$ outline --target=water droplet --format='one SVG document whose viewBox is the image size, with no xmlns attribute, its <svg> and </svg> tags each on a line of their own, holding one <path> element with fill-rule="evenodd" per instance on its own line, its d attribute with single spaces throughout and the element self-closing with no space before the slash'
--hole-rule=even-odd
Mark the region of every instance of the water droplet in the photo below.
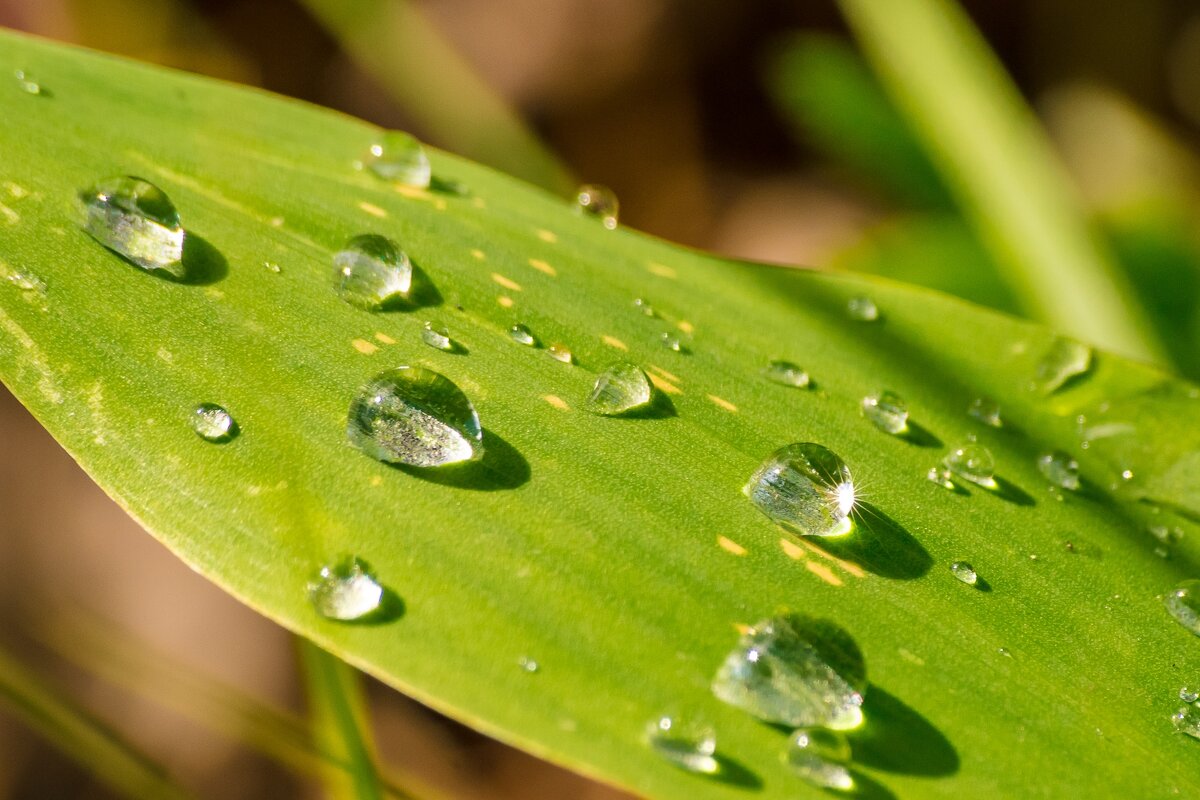
<svg viewBox="0 0 1200 800">
<path fill-rule="evenodd" d="M 164 191 L 144 180 L 130 175 L 106 179 L 79 193 L 83 217 L 81 224 L 83 230 L 96 241 L 145 270 L 162 270 L 179 280 L 187 276 L 182 261 L 185 233 L 174 205 Z"/>
<path fill-rule="evenodd" d="M 436 349 L 449 352 L 455 350 L 455 345 L 449 335 L 448 329 L 443 326 L 435 326 L 431 321 L 426 321 L 422 329 L 421 334 L 422 341 L 427 345 Z"/>
<path fill-rule="evenodd" d="M 281 267 L 278 263 L 270 261 L 264 261 L 263 264 L 264 269 L 274 274 L 280 274 L 282 271 Z"/>
<path fill-rule="evenodd" d="M 346 621 L 359 619 L 372 613 L 380 607 L 383 597 L 383 588 L 369 572 L 365 563 L 353 556 L 345 556 L 336 563 L 323 566 L 316 577 L 308 584 L 307 591 L 309 600 L 321 616 L 330 619 Z"/>
<path fill-rule="evenodd" d="M 861 405 L 863 415 L 882 431 L 895 435 L 902 434 L 908 430 L 908 409 L 903 399 L 892 391 L 883 391 L 878 394 L 868 396 L 863 398 Z"/>
<path fill-rule="evenodd" d="M 7 274 L 7 280 L 13 285 L 19 289 L 26 292 L 31 292 L 43 296 L 47 293 L 48 288 L 46 282 L 33 272 L 26 270 L 15 270 Z"/>
<path fill-rule="evenodd" d="M 863 295 L 851 297 L 847 304 L 847 312 L 850 318 L 857 321 L 869 322 L 878 320 L 880 315 L 878 308 L 874 301 L 870 297 Z"/>
<path fill-rule="evenodd" d="M 18 69 L 13 72 L 18 88 L 27 93 L 33 95 L 43 95 L 45 91 L 39 82 L 33 79 L 31 75 L 24 70 Z"/>
<path fill-rule="evenodd" d="M 982 396 L 973 400 L 968 407 L 968 415 L 988 426 L 999 428 L 1003 425 L 1000 408 L 997 402 L 990 398 Z"/>
<path fill-rule="evenodd" d="M 1170 718 L 1177 732 L 1185 734 L 1194 738 L 1200 739 L 1200 707 L 1192 705 L 1181 708 Z"/>
<path fill-rule="evenodd" d="M 855 505 L 856 493 L 850 470 L 839 456 L 821 445 L 813 443 L 794 443 L 776 451 L 759 466 L 742 491 L 758 509 L 778 525 L 801 535 L 826 536 L 846 534 L 852 527 L 850 515 Z"/>
<path fill-rule="evenodd" d="M 1189 687 L 1185 686 L 1180 688 L 1179 693 L 1179 699 L 1186 703 L 1195 703 L 1200 697 L 1200 690 L 1193 689 Z"/>
<path fill-rule="evenodd" d="M 619 362 L 606 368 L 597 378 L 591 393 L 585 402 L 585 408 L 592 413 L 609 416 L 620 415 L 643 408 L 649 404 L 652 398 L 652 389 L 646 374 L 637 366 L 628 362 Z"/>
<path fill-rule="evenodd" d="M 657 318 L 658 314 L 652 305 L 646 300 L 640 297 L 634 299 L 633 302 L 634 307 L 647 317 Z"/>
<path fill-rule="evenodd" d="M 396 301 L 407 301 L 412 284 L 412 267 L 409 258 L 394 241 L 376 234 L 363 234 L 352 238 L 333 257 L 335 287 L 341 298 L 352 305 L 367 310 L 380 310 Z"/>
<path fill-rule="evenodd" d="M 400 131 L 389 131 L 384 133 L 379 142 L 371 146 L 365 163 L 368 169 L 382 179 L 413 187 L 424 189 L 429 187 L 432 175 L 429 159 L 421 142 L 410 134 Z"/>
<path fill-rule="evenodd" d="M 678 766 L 692 772 L 712 774 L 718 771 L 719 763 L 714 756 L 716 749 L 716 737 L 713 728 L 702 720 L 686 718 L 674 714 L 659 716 L 647 725 L 645 736 L 646 741 L 658 755 Z"/>
<path fill-rule="evenodd" d="M 683 346 L 679 337 L 671 332 L 664 332 L 660 334 L 659 341 L 662 346 L 667 349 L 676 352 L 683 352 Z"/>
<path fill-rule="evenodd" d="M 476 411 L 470 401 L 452 381 L 440 374 L 420 367 L 403 366 L 378 374 L 358 391 L 349 409 L 347 435 L 352 444 L 368 455 L 380 461 L 420 467 L 436 467 L 480 458 L 483 454 L 482 431 Z"/>
<path fill-rule="evenodd" d="M 1090 347 L 1074 340 L 1060 337 L 1056 339 L 1036 369 L 1035 388 L 1047 394 L 1052 393 L 1060 388 L 1073 378 L 1087 373 L 1092 367 L 1092 351 Z"/>
<path fill-rule="evenodd" d="M 547 352 L 550 357 L 565 364 L 571 364 L 575 361 L 572 352 L 564 345 L 556 343 L 550 345 Z"/>
<path fill-rule="evenodd" d="M 619 204 L 616 196 L 611 189 L 598 185 L 589 184 L 581 186 L 577 191 L 576 198 L 579 207 L 583 212 L 600 219 L 604 227 L 611 230 L 617 228 L 618 220 Z"/>
<path fill-rule="evenodd" d="M 978 579 L 978 575 L 970 563 L 962 561 L 955 561 L 950 566 L 950 570 L 954 577 L 963 583 L 972 586 L 976 586 Z"/>
<path fill-rule="evenodd" d="M 540 664 L 535 660 L 526 656 L 521 656 L 518 660 L 518 666 L 524 671 L 532 674 L 540 671 Z"/>
<path fill-rule="evenodd" d="M 192 422 L 194 431 L 202 438 L 209 442 L 222 443 L 230 440 L 237 435 L 237 428 L 235 420 L 229 412 L 220 405 L 209 403 L 202 403 L 194 409 Z"/>
<path fill-rule="evenodd" d="M 538 346 L 538 341 L 532 332 L 526 325 L 518 323 L 513 325 L 509 328 L 509 336 L 516 343 L 527 346 L 534 347 Z"/>
<path fill-rule="evenodd" d="M 1181 625 L 1196 635 L 1200 635 L 1200 580 L 1191 579 L 1184 581 L 1168 594 L 1165 600 L 1166 607 L 1170 615 Z"/>
<path fill-rule="evenodd" d="M 768 380 L 782 385 L 803 388 L 810 386 L 810 377 L 804 369 L 792 362 L 781 360 L 771 360 L 762 373 Z"/>
<path fill-rule="evenodd" d="M 1051 483 L 1054 487 L 1076 491 L 1080 489 L 1079 465 L 1076 460 L 1069 455 L 1061 451 L 1054 451 L 1039 456 L 1037 463 L 1038 469 Z"/>
<path fill-rule="evenodd" d="M 802 728 L 792 732 L 784 757 L 784 762 L 803 779 L 815 787 L 840 791 L 848 791 L 854 789 L 855 783 L 847 765 L 851 758 L 851 747 L 843 734 L 820 728 Z"/>
<path fill-rule="evenodd" d="M 998 485 L 994 477 L 994 458 L 987 448 L 979 444 L 968 442 L 950 451 L 942 460 L 942 467 L 951 474 L 943 477 L 957 477 L 990 489 L 995 489 Z"/>
<path fill-rule="evenodd" d="M 858 646 L 844 631 L 830 623 L 796 614 L 787 614 L 759 622 L 739 639 L 738 646 L 728 655 L 716 674 L 711 687 L 715 697 L 762 720 L 800 727 L 821 727 L 837 730 L 858 728 L 863 719 L 861 707 L 866 683 L 865 668 Z"/>
</svg>

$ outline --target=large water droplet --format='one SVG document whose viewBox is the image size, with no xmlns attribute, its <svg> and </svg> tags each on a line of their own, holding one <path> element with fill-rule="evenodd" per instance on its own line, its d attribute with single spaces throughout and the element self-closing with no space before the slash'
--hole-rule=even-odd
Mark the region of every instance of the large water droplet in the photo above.
<svg viewBox="0 0 1200 800">
<path fill-rule="evenodd" d="M 365 564 L 356 557 L 348 556 L 333 564 L 323 566 L 317 576 L 307 586 L 308 598 L 319 614 L 329 619 L 348 621 L 359 619 L 379 609 L 383 598 L 383 588 L 369 572 Z"/>
<path fill-rule="evenodd" d="M 795 443 L 775 451 L 753 474 L 743 489 L 744 493 L 759 510 L 777 524 L 800 535 L 823 536 L 839 535 L 849 532 L 852 526 L 850 516 L 855 505 L 856 495 L 850 470 L 838 455 L 816 443 Z"/>
<path fill-rule="evenodd" d="M 783 360 L 771 360 L 762 373 L 768 380 L 782 385 L 800 388 L 808 387 L 810 383 L 810 377 L 806 371 L 798 365 L 792 362 Z"/>
<path fill-rule="evenodd" d="M 436 349 L 449 352 L 455 350 L 455 345 L 449 335 L 448 329 L 443 326 L 436 326 L 430 321 L 425 322 L 421 332 L 422 341 L 427 345 Z"/>
<path fill-rule="evenodd" d="M 995 489 L 998 485 L 994 477 L 995 461 L 989 449 L 976 443 L 968 442 L 953 449 L 942 459 L 942 466 L 953 476 L 990 489 Z"/>
<path fill-rule="evenodd" d="M 220 443 L 231 440 L 237 433 L 237 427 L 234 419 L 230 413 L 220 405 L 209 403 L 202 403 L 195 408 L 192 419 L 194 431 L 202 438 L 209 442 Z"/>
<path fill-rule="evenodd" d="M 1200 580 L 1192 579 L 1183 581 L 1165 597 L 1165 605 L 1170 615 L 1182 626 L 1196 635 L 1200 635 Z"/>
<path fill-rule="evenodd" d="M 1037 463 L 1038 469 L 1050 482 L 1054 487 L 1076 491 L 1080 488 L 1079 466 L 1076 460 L 1066 453 L 1058 450 L 1039 456 Z"/>
<path fill-rule="evenodd" d="M 840 791 L 848 791 L 854 788 L 855 783 L 847 765 L 851 758 L 851 748 L 844 735 L 838 732 L 819 728 L 802 728 L 792 732 L 784 758 L 785 763 L 803 779 L 815 787 Z"/>
<path fill-rule="evenodd" d="M 738 645 L 727 657 L 713 680 L 712 690 L 716 697 L 763 720 L 798 727 L 821 727 L 837 730 L 858 728 L 863 719 L 861 708 L 866 683 L 865 668 L 859 648 L 845 631 L 830 623 L 796 614 L 787 614 L 759 622 L 739 639 Z"/>
<path fill-rule="evenodd" d="M 585 408 L 592 413 L 609 416 L 615 416 L 642 409 L 649 405 L 653 395 L 650 383 L 645 373 L 637 366 L 628 362 L 619 362 L 608 367 L 597 377 L 591 393 L 585 403 Z"/>
<path fill-rule="evenodd" d="M 409 258 L 394 241 L 376 234 L 363 234 L 352 238 L 333 257 L 335 287 L 342 299 L 354 306 L 368 310 L 379 310 L 397 301 L 407 301 L 412 284 L 412 267 Z"/>
<path fill-rule="evenodd" d="M 905 401 L 898 395 L 890 391 L 883 391 L 878 394 L 864 397 L 861 404 L 863 414 L 869 420 L 880 430 L 893 435 L 902 434 L 908 430 L 908 410 Z"/>
<path fill-rule="evenodd" d="M 863 295 L 859 295 L 851 298 L 847 303 L 847 313 L 850 318 L 857 321 L 870 322 L 878 320 L 880 315 L 876 304 L 870 297 Z"/>
<path fill-rule="evenodd" d="M 483 455 L 482 432 L 476 411 L 470 401 L 452 381 L 440 374 L 420 367 L 403 366 L 378 374 L 359 390 L 351 404 L 348 417 L 347 436 L 353 445 L 377 460 L 419 467 L 434 467 L 477 459 Z"/>
<path fill-rule="evenodd" d="M 40 95 L 47 94 L 41 84 L 28 73 L 24 70 L 16 69 L 13 74 L 19 89 L 31 95 Z"/>
<path fill-rule="evenodd" d="M 616 196 L 611 189 L 599 185 L 587 184 L 582 186 L 577 190 L 576 199 L 579 207 L 583 212 L 600 219 L 604 227 L 611 230 L 617 228 L 618 220 L 619 204 Z"/>
<path fill-rule="evenodd" d="M 668 713 L 653 720 L 647 725 L 645 736 L 647 742 L 658 755 L 680 767 L 693 772 L 712 774 L 718 771 L 720 765 L 714 756 L 716 748 L 716 737 L 713 728 L 704 721 Z"/>
<path fill-rule="evenodd" d="M 1092 359 L 1092 351 L 1090 347 L 1077 341 L 1061 337 L 1056 339 L 1038 366 L 1036 372 L 1035 387 L 1046 394 L 1056 391 L 1074 377 L 1085 374 L 1091 369 Z"/>
<path fill-rule="evenodd" d="M 1188 706 L 1179 709 L 1171 718 L 1172 723 L 1178 732 L 1185 734 L 1194 738 L 1200 739 L 1200 709 L 1196 706 Z"/>
<path fill-rule="evenodd" d="M 556 343 L 550 345 L 547 351 L 550 357 L 565 364 L 571 364 L 575 361 L 573 355 L 569 348 L 562 344 Z"/>
<path fill-rule="evenodd" d="M 420 141 L 410 134 L 400 131 L 387 131 L 370 149 L 365 164 L 374 174 L 383 179 L 409 186 L 424 189 L 429 187 L 431 180 L 431 166 L 427 155 Z"/>
<path fill-rule="evenodd" d="M 513 325 L 509 328 L 509 336 L 515 342 L 522 345 L 533 347 L 538 346 L 538 340 L 529 327 L 523 324 L 518 323 Z"/>
<path fill-rule="evenodd" d="M 975 570 L 970 563 L 962 561 L 955 561 L 950 566 L 950 570 L 954 577 L 963 583 L 968 585 L 975 586 L 978 580 L 978 576 Z"/>
<path fill-rule="evenodd" d="M 997 402 L 990 398 L 982 396 L 973 400 L 968 407 L 968 415 L 988 426 L 999 428 L 1003 425 L 1000 408 Z"/>
<path fill-rule="evenodd" d="M 182 261 L 185 233 L 176 208 L 165 192 L 147 181 L 133 176 L 123 176 L 104 180 L 78 194 L 82 207 L 82 229 L 95 240 L 147 271 L 161 270 L 180 280 L 187 275 Z"/>
</svg>

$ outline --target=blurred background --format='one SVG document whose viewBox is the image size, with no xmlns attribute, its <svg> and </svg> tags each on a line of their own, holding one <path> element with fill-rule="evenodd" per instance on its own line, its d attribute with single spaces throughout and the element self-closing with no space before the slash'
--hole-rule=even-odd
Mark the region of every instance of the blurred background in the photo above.
<svg viewBox="0 0 1200 800">
<path fill-rule="evenodd" d="M 833 0 L 355 0 L 0 0 L 0 26 L 268 89 L 417 134 L 429 143 L 521 175 L 565 194 L 574 179 L 610 185 L 620 197 L 622 223 L 688 245 L 746 259 L 875 273 L 929 286 L 1016 314 L 1021 306 L 942 174 L 863 58 Z M 297 725 L 305 707 L 291 637 L 190 572 L 106 498 L 7 393 L 0 398 L 0 436 L 10 456 L 0 461 L 0 644 L 160 761 L 204 798 L 319 797 L 316 781 L 286 763 L 297 755 L 264 752 L 258 724 Z M 1200 194 L 1200 6 L 1192 0 L 971 0 L 963 5 L 1042 122 L 1092 226 L 1147 310 L 1177 372 L 1200 376 Z M 369 691 L 382 762 L 431 796 L 461 798 L 615 798 L 625 796 L 488 740 L 376 684 Z M 107 790 L 0 707 L 0 798 L 108 798 Z"/>
</svg>

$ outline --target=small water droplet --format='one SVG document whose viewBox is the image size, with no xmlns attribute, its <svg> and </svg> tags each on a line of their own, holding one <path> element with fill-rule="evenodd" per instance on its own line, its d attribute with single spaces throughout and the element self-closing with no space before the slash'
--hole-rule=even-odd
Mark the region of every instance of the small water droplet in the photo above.
<svg viewBox="0 0 1200 800">
<path fill-rule="evenodd" d="M 833 536 L 847 533 L 852 529 L 851 516 L 856 500 L 856 491 L 849 468 L 839 456 L 821 445 L 813 443 L 794 443 L 772 453 L 753 474 L 742 491 L 760 511 L 777 524 L 797 534 L 815 536 Z"/>
<path fill-rule="evenodd" d="M 951 474 L 942 477 L 957 477 L 986 488 L 995 489 L 998 485 L 994 477 L 994 458 L 987 448 L 979 444 L 968 442 L 950 451 L 942 460 L 942 467 Z"/>
<path fill-rule="evenodd" d="M 422 329 L 421 334 L 422 341 L 427 345 L 436 349 L 449 352 L 455 350 L 455 345 L 449 334 L 448 329 L 443 326 L 436 326 L 430 321 L 426 321 Z"/>
<path fill-rule="evenodd" d="M 341 298 L 351 305 L 367 310 L 380 310 L 397 301 L 407 301 L 412 285 L 412 267 L 409 258 L 394 241 L 376 234 L 363 234 L 352 238 L 333 257 L 335 287 Z"/>
<path fill-rule="evenodd" d="M 1079 490 L 1081 485 L 1079 474 L 1079 466 L 1076 460 L 1066 453 L 1058 450 L 1038 456 L 1037 464 L 1039 471 L 1051 482 L 1052 486 L 1073 491 Z"/>
<path fill-rule="evenodd" d="M 634 299 L 633 302 L 634 307 L 644 315 L 653 318 L 657 318 L 658 315 L 654 307 L 646 300 L 640 297 Z"/>
<path fill-rule="evenodd" d="M 599 185 L 587 184 L 582 186 L 577 190 L 576 199 L 578 206 L 584 213 L 598 218 L 605 228 L 612 230 L 617 227 L 618 221 L 619 204 L 616 196 L 611 189 Z"/>
<path fill-rule="evenodd" d="M 316 577 L 307 585 L 308 598 L 319 614 L 325 618 L 344 621 L 360 619 L 372 613 L 380 607 L 383 597 L 383 588 L 369 572 L 365 563 L 353 556 L 345 556 L 336 563 L 323 566 Z"/>
<path fill-rule="evenodd" d="M 597 377 L 592 391 L 585 403 L 585 408 L 592 413 L 609 416 L 620 415 L 646 407 L 650 403 L 653 394 L 647 375 L 637 366 L 628 362 L 619 362 L 608 367 Z"/>
<path fill-rule="evenodd" d="M 1186 703 L 1195 703 L 1200 697 L 1200 691 L 1186 686 L 1180 688 L 1179 693 L 1179 699 Z"/>
<path fill-rule="evenodd" d="M 683 717 L 676 714 L 664 714 L 648 723 L 645 733 L 645 740 L 659 756 L 688 771 L 709 774 L 717 773 L 720 764 L 714 756 L 716 749 L 716 737 L 712 726 L 701 720 Z"/>
<path fill-rule="evenodd" d="M 417 188 L 425 189 L 429 187 L 432 175 L 430 162 L 425 150 L 420 141 L 410 134 L 400 131 L 389 131 L 384 133 L 378 142 L 371 146 L 364 165 L 377 176 L 385 180 Z"/>
<path fill-rule="evenodd" d="M 521 656 L 518 660 L 518 666 L 527 673 L 536 673 L 540 671 L 540 664 L 535 660 L 526 656 Z"/>
<path fill-rule="evenodd" d="M 351 443 L 366 454 L 380 461 L 420 467 L 434 467 L 477 459 L 483 455 L 482 432 L 476 411 L 470 401 L 452 381 L 440 374 L 420 367 L 404 366 L 378 374 L 359 390 L 351 404 L 348 416 L 347 435 Z"/>
<path fill-rule="evenodd" d="M 830 623 L 796 614 L 787 614 L 761 621 L 740 637 L 737 647 L 728 655 L 715 676 L 711 688 L 716 697 L 765 721 L 781 723 L 797 727 L 821 727 L 836 730 L 857 728 L 864 721 L 861 707 L 866 683 L 865 667 L 858 646 L 844 631 Z"/>
<path fill-rule="evenodd" d="M 515 342 L 524 346 L 537 347 L 539 342 L 530 329 L 526 325 L 518 323 L 513 325 L 509 329 L 509 336 Z"/>
<path fill-rule="evenodd" d="M 1165 597 L 1165 605 L 1170 615 L 1182 626 L 1196 635 L 1200 635 L 1200 580 L 1192 579 L 1183 581 Z"/>
<path fill-rule="evenodd" d="M 282 271 L 281 267 L 278 263 L 270 261 L 264 261 L 263 264 L 264 269 L 274 274 L 280 274 Z"/>
<path fill-rule="evenodd" d="M 1087 373 L 1092 367 L 1092 349 L 1086 345 L 1071 339 L 1061 337 L 1056 339 L 1037 367 L 1034 387 L 1046 394 L 1054 393 L 1073 378 Z"/>
<path fill-rule="evenodd" d="M 1012 658 L 1012 654 L 1006 647 L 1000 647 L 996 650 L 998 654 L 1008 658 Z"/>
<path fill-rule="evenodd" d="M 226 409 L 219 405 L 210 403 L 202 403 L 194 409 L 192 422 L 194 431 L 206 441 L 217 443 L 227 442 L 237 435 L 237 426 L 233 417 Z"/>
<path fill-rule="evenodd" d="M 670 332 L 664 332 L 660 334 L 659 341 L 664 348 L 676 352 L 683 352 L 683 347 L 682 342 L 678 336 Z"/>
<path fill-rule="evenodd" d="M 1185 734 L 1194 738 L 1200 739 L 1200 707 L 1193 705 L 1180 708 L 1170 719 L 1177 732 Z"/>
<path fill-rule="evenodd" d="M 997 402 L 985 396 L 981 396 L 973 400 L 967 408 L 968 415 L 988 426 L 999 428 L 1003 425 L 1000 408 Z"/>
<path fill-rule="evenodd" d="M 804 388 L 810 386 L 810 377 L 805 370 L 793 362 L 782 360 L 772 360 L 763 371 L 763 376 L 774 383 L 799 388 Z"/>
<path fill-rule="evenodd" d="M 975 570 L 970 563 L 963 561 L 955 561 L 950 566 L 950 570 L 954 577 L 963 583 L 971 586 L 975 586 L 978 580 L 978 576 Z"/>
<path fill-rule="evenodd" d="M 851 791 L 856 784 L 847 765 L 851 758 L 851 748 L 844 735 L 838 732 L 819 728 L 802 728 L 792 732 L 784 756 L 784 762 L 806 782 L 818 788 L 840 791 Z"/>
<path fill-rule="evenodd" d="M 34 79 L 30 74 L 23 70 L 17 69 L 13 74 L 19 89 L 31 95 L 40 95 L 47 94 L 40 83 Z"/>
<path fill-rule="evenodd" d="M 878 321 L 880 314 L 876 304 L 870 297 L 863 295 L 851 297 L 847 304 L 847 313 L 852 320 L 867 322 Z"/>
<path fill-rule="evenodd" d="M 863 398 L 861 405 L 863 415 L 880 430 L 893 435 L 902 434 L 908 430 L 908 411 L 905 401 L 896 393 L 889 391 L 883 391 L 875 395 L 871 395 Z"/>
<path fill-rule="evenodd" d="M 162 270 L 179 280 L 187 276 L 182 260 L 185 233 L 176 208 L 165 192 L 153 184 L 134 176 L 122 176 L 105 180 L 79 193 L 82 210 L 81 228 L 96 241 L 147 271 Z"/>
<path fill-rule="evenodd" d="M 26 270 L 15 270 L 7 274 L 7 279 L 12 285 L 25 292 L 31 292 L 41 296 L 45 296 L 48 289 L 46 282 L 33 272 Z"/>
<path fill-rule="evenodd" d="M 574 358 L 572 352 L 563 344 L 556 343 L 550 345 L 547 351 L 550 357 L 562 363 L 569 364 L 574 363 Z"/>
</svg>

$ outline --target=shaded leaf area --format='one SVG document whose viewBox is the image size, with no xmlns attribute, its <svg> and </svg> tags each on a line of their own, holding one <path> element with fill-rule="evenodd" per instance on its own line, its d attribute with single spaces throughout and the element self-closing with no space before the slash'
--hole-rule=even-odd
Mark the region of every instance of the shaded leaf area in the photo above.
<svg viewBox="0 0 1200 800">
<path fill-rule="evenodd" d="M 714 700 L 708 684 L 743 627 L 787 608 L 831 621 L 853 636 L 867 661 L 866 726 L 851 735 L 862 797 L 1162 795 L 1196 792 L 1197 744 L 1173 733 L 1169 718 L 1200 642 L 1169 618 L 1157 596 L 1196 571 L 1200 483 L 1195 390 L 1127 360 L 1098 353 L 1090 370 L 1049 397 L 1029 388 L 1054 334 L 957 300 L 879 279 L 814 274 L 718 260 L 574 214 L 567 202 L 443 153 L 433 152 L 433 190 L 396 189 L 352 168 L 379 132 L 345 117 L 254 92 L 7 35 L 0 39 L 0 71 L 36 71 L 53 98 L 0 88 L 3 224 L 0 228 L 0 376 L 103 487 L 182 559 L 244 602 L 399 689 L 508 743 L 653 798 L 817 796 L 780 761 L 787 733 Z M 386 467 L 348 446 L 344 432 L 352 395 L 376 373 L 407 363 L 449 376 L 476 404 L 485 431 L 483 460 L 436 472 Z M 71 217 L 74 191 L 106 175 L 141 174 L 171 194 L 199 251 L 200 281 L 171 283 L 134 268 L 81 233 Z M 772 450 L 798 440 L 832 447 L 852 469 L 861 494 L 854 531 L 838 541 L 801 541 L 773 527 L 740 493 L 745 479 Z M 397 239 L 434 288 L 415 306 L 374 314 L 344 304 L 332 290 L 332 255 L 349 237 L 370 231 Z M 392 612 L 353 626 L 319 618 L 304 592 L 317 568 L 347 552 L 361 556 L 393 595 Z M 712 721 L 724 771 L 714 778 L 682 773 L 642 743 L 646 722 L 671 708 Z M 616 360 L 634 360 L 653 377 L 662 405 L 640 418 L 601 418 L 580 411 L 598 371 Z M 949 491 L 925 479 L 929 467 L 971 434 L 995 453 L 1000 488 Z M 907 398 L 916 434 L 890 437 L 860 418 L 860 398 L 884 387 Z M 1085 489 L 1056 500 L 1034 464 L 1051 447 L 1079 456 Z M 222 445 L 202 441 L 189 418 L 199 402 L 216 402 L 234 414 L 240 434 Z M 802 363 L 815 383 L 805 391 L 768 382 L 760 373 L 772 357 Z M 543 343 L 565 343 L 579 362 L 569 366 L 508 337 L 520 321 Z M 999 400 L 1006 426 L 988 429 L 965 413 L 979 394 Z M 445 353 L 420 342 L 424 321 L 446 326 L 461 348 Z M 965 587 L 947 569 L 952 560 L 971 560 L 991 592 Z M 868 293 L 882 312 L 874 324 L 849 319 L 846 303 Z M 1149 528 L 1165 523 L 1185 531 L 1164 559 Z M 684 335 L 687 353 L 661 347 L 664 330 Z"/>
</svg>

